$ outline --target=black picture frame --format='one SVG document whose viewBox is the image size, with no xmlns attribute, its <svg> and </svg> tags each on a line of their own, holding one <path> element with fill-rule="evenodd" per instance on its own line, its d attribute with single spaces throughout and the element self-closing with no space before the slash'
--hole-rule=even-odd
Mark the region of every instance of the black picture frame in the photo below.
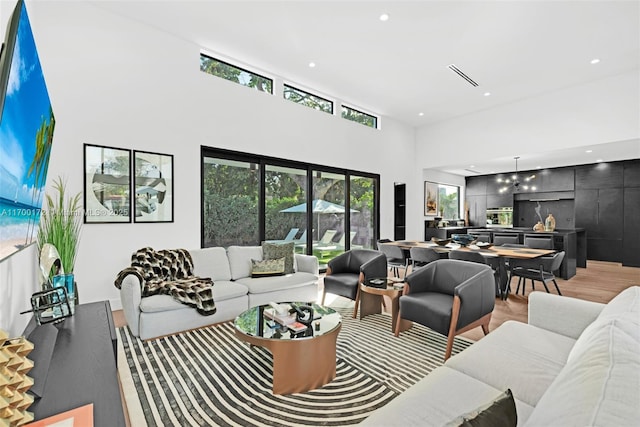
<svg viewBox="0 0 640 427">
<path fill-rule="evenodd" d="M 134 223 L 169 223 L 174 221 L 174 210 L 173 161 L 173 155 L 160 153 L 133 150 L 133 169 L 134 183 L 132 203 L 134 207 Z"/>
<path fill-rule="evenodd" d="M 84 223 L 131 223 L 131 150 L 114 147 L 110 147 L 85 143 L 83 156 L 84 166 Z"/>
</svg>

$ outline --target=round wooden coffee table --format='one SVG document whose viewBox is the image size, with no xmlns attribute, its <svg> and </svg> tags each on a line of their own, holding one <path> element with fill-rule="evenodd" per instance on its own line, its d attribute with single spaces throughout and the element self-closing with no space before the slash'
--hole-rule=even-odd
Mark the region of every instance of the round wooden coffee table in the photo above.
<svg viewBox="0 0 640 427">
<path fill-rule="evenodd" d="M 363 283 L 359 283 L 359 286 L 356 298 L 353 316 L 355 319 L 359 308 L 361 319 L 368 315 L 382 313 L 382 308 L 383 296 L 387 296 L 391 301 L 391 332 L 395 333 L 399 311 L 399 298 L 403 292 L 403 282 L 396 282 L 387 278 L 372 278 L 367 280 Z M 411 328 L 414 323 L 403 319 L 400 323 L 400 332 L 405 331 Z"/>
<path fill-rule="evenodd" d="M 273 309 L 268 305 L 263 305 L 251 308 L 238 316 L 234 322 L 236 336 L 247 343 L 268 349 L 273 355 L 273 394 L 287 394 L 304 392 L 321 387 L 334 379 L 336 375 L 336 340 L 341 327 L 341 316 L 334 310 L 328 307 L 313 304 L 315 317 L 321 316 L 318 320 L 314 320 L 306 330 L 295 333 L 286 326 L 272 321 L 268 315 Z M 293 303 L 304 305 L 308 303 Z"/>
</svg>

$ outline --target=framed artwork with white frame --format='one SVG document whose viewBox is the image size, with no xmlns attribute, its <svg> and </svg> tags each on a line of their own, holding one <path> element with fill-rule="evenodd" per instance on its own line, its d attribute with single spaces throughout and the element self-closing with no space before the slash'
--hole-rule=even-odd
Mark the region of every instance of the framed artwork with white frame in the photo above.
<svg viewBox="0 0 640 427">
<path fill-rule="evenodd" d="M 437 216 L 438 212 L 438 184 L 436 183 L 425 181 L 424 184 L 424 216 Z"/>
</svg>

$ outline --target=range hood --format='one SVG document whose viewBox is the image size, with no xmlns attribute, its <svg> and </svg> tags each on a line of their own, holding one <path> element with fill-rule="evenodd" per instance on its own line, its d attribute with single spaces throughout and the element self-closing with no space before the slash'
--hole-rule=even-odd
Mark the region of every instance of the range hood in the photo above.
<svg viewBox="0 0 640 427">
<path fill-rule="evenodd" d="M 549 201 L 568 200 L 572 200 L 576 197 L 574 191 L 557 191 L 555 192 L 542 192 L 522 193 L 518 193 L 514 194 L 514 201 L 525 201 L 538 202 Z"/>
</svg>

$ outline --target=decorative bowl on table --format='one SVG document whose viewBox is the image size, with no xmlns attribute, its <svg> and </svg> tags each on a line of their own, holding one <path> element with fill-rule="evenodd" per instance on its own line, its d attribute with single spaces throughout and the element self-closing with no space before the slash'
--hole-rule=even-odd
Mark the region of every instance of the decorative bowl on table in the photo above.
<svg viewBox="0 0 640 427">
<path fill-rule="evenodd" d="M 435 243 L 440 246 L 444 246 L 450 243 L 451 241 L 451 239 L 441 239 L 434 237 L 432 237 L 431 240 L 434 244 Z"/>
<path fill-rule="evenodd" d="M 493 246 L 493 244 L 488 242 L 476 242 L 475 244 L 478 248 L 483 249 L 487 249 Z"/>
<path fill-rule="evenodd" d="M 452 237 L 452 242 L 458 244 L 462 246 L 467 246 L 477 241 L 477 237 L 469 234 L 453 234 Z"/>
</svg>

